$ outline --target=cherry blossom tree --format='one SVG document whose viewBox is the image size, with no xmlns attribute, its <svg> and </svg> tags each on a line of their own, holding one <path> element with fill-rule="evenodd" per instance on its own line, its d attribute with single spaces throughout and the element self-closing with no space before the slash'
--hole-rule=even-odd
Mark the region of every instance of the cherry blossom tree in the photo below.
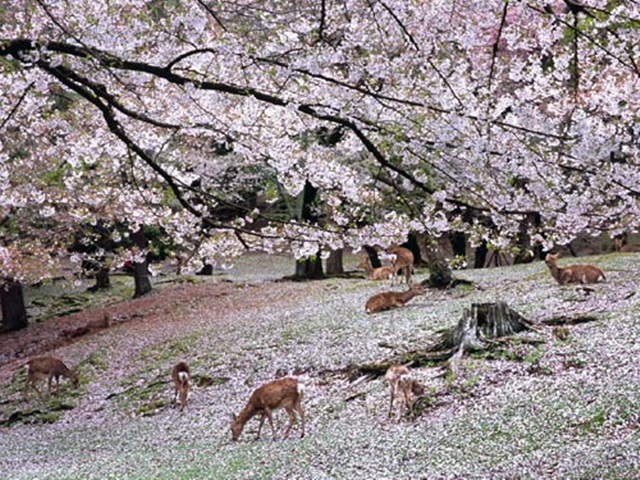
<svg viewBox="0 0 640 480">
<path fill-rule="evenodd" d="M 453 231 L 465 233 L 473 243 L 486 242 L 498 249 L 565 244 L 581 232 L 637 230 L 639 223 L 638 121 L 640 8 L 636 2 L 616 0 L 564 1 L 489 0 L 481 2 L 370 0 L 262 1 L 166 0 L 93 2 L 37 0 L 17 0 L 0 8 L 0 132 L 14 140 L 2 143 L 0 173 L 4 188 L 0 208 L 3 218 L 13 218 L 23 205 L 38 213 L 22 226 L 33 233 L 43 226 L 35 219 L 50 218 L 64 232 L 75 223 L 117 217 L 133 226 L 159 225 L 185 247 L 199 250 L 193 261 L 223 262 L 247 249 L 293 252 L 300 259 L 343 247 L 398 242 L 414 231 L 436 236 Z M 29 244 L 3 234 L 2 276 L 23 278 L 27 264 L 13 260 L 15 255 L 50 257 L 59 240 L 32 235 Z M 316 190 L 317 222 L 308 222 L 267 207 L 297 196 L 308 183 Z M 339 135 L 332 148 L 303 139 L 310 132 Z M 59 184 L 34 182 L 30 171 L 56 172 L 61 168 Z"/>
</svg>

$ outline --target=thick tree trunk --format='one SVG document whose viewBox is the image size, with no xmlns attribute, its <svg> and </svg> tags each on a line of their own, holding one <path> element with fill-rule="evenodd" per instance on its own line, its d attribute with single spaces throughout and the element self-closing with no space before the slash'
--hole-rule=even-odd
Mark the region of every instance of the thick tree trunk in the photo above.
<svg viewBox="0 0 640 480">
<path fill-rule="evenodd" d="M 375 248 L 369 245 L 364 245 L 363 248 L 368 256 L 370 260 L 371 264 L 373 268 L 379 268 L 382 266 L 378 253 Z"/>
<path fill-rule="evenodd" d="M 428 247 L 424 250 L 427 257 L 427 262 L 429 269 L 429 278 L 428 283 L 430 287 L 437 288 L 446 288 L 452 285 L 453 279 L 452 271 L 448 263 L 441 253 L 437 249 Z"/>
<path fill-rule="evenodd" d="M 479 268 L 484 268 L 486 262 L 488 250 L 486 241 L 482 241 L 482 243 L 476 248 L 475 255 L 474 264 L 474 268 L 478 269 Z"/>
<path fill-rule="evenodd" d="M 135 286 L 135 290 L 133 298 L 137 298 L 149 293 L 152 289 L 148 267 L 148 263 L 145 259 L 145 261 L 140 263 L 136 262 L 133 263 L 133 273 Z"/>
<path fill-rule="evenodd" d="M 24 299 L 23 288 L 21 284 L 10 279 L 5 279 L 2 285 L 0 285 L 0 306 L 2 313 L 2 323 L 0 331 L 13 331 L 22 329 L 28 327 L 27 314 Z"/>
<path fill-rule="evenodd" d="M 420 266 L 424 264 L 424 261 L 422 257 L 418 237 L 416 234 L 409 234 L 406 242 L 400 245 L 401 246 L 408 249 L 413 253 L 414 257 L 414 266 Z"/>
<path fill-rule="evenodd" d="M 461 232 L 449 232 L 449 238 L 452 250 L 454 256 L 458 256 L 466 259 L 466 235 Z"/>
<path fill-rule="evenodd" d="M 299 220 L 313 224 L 319 221 L 314 209 L 314 204 L 318 190 L 309 181 L 305 181 L 304 187 L 302 191 L 298 196 L 297 201 L 297 216 Z M 295 279 L 317 279 L 324 278 L 322 263 L 319 250 L 316 255 L 310 258 L 297 260 L 296 262 Z"/>
<path fill-rule="evenodd" d="M 135 289 L 133 298 L 137 298 L 149 293 L 152 289 L 149 272 L 148 261 L 145 255 L 145 259 L 141 262 L 133 262 L 133 273 L 135 285 Z M 132 234 L 132 239 L 137 247 L 142 251 L 145 251 L 148 246 L 148 241 L 142 227 Z"/>
<path fill-rule="evenodd" d="M 110 279 L 110 267 L 102 266 L 96 271 L 95 276 L 96 283 L 91 287 L 90 286 L 89 291 L 95 291 L 99 290 L 111 288 Z"/>
<path fill-rule="evenodd" d="M 338 249 L 330 251 L 329 256 L 326 261 L 326 275 L 339 275 L 344 273 L 343 258 L 343 249 Z"/>
<path fill-rule="evenodd" d="M 312 257 L 305 259 L 301 259 L 296 261 L 296 270 L 295 277 L 298 279 L 319 279 L 324 278 L 324 275 L 322 266 L 322 262 L 319 251 L 318 254 Z"/>
</svg>

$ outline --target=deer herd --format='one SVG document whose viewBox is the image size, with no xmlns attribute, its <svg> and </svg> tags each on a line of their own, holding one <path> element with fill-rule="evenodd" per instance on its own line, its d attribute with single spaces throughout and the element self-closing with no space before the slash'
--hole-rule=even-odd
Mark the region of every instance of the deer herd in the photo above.
<svg viewBox="0 0 640 480">
<path fill-rule="evenodd" d="M 283 408 L 290 417 L 282 438 L 288 438 L 289 432 L 299 416 L 300 420 L 300 438 L 305 435 L 305 415 L 302 404 L 304 396 L 304 384 L 294 377 L 284 377 L 262 384 L 251 393 L 245 406 L 238 415 L 231 414 L 231 432 L 233 442 L 238 439 L 246 423 L 255 416 L 260 417 L 256 439 L 258 439 L 265 419 L 269 421 L 272 437 L 276 438 L 272 412 Z M 415 255 L 407 248 L 393 245 L 385 250 L 391 259 L 391 264 L 374 268 L 368 255 L 364 255 L 358 267 L 364 269 L 367 280 L 389 280 L 391 287 L 401 282 L 397 272 L 402 274 L 408 289 L 402 292 L 386 291 L 373 295 L 366 301 L 365 310 L 370 314 L 401 307 L 415 297 L 426 293 L 423 285 L 413 285 L 412 276 Z M 398 403 L 398 416 L 414 419 L 414 407 L 416 399 L 424 394 L 424 386 L 415 378 L 407 365 L 390 365 L 384 377 L 389 387 L 390 396 L 388 418 L 392 418 L 394 401 Z M 58 358 L 42 356 L 31 358 L 27 363 L 27 378 L 22 392 L 25 399 L 30 388 L 42 395 L 36 384 L 43 380 L 47 380 L 47 394 L 52 395 L 52 382 L 56 381 L 54 393 L 58 392 L 60 377 L 67 378 L 75 389 L 79 384 L 79 375 Z M 548 253 L 544 260 L 553 278 L 562 286 L 572 284 L 590 284 L 607 280 L 601 269 L 591 264 L 575 264 L 562 268 L 557 265 L 558 254 Z M 179 402 L 181 412 L 187 404 L 191 379 L 190 366 L 181 360 L 171 369 L 171 379 L 173 383 L 173 398 L 170 405 L 176 406 Z M 617 238 L 613 241 L 617 250 L 621 252 L 640 252 L 640 245 L 627 245 L 625 240 Z"/>
</svg>

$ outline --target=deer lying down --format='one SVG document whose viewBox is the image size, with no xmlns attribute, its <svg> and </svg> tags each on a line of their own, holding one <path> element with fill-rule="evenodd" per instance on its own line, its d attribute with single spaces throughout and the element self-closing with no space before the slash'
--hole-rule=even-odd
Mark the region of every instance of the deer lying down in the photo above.
<svg viewBox="0 0 640 480">
<path fill-rule="evenodd" d="M 640 245 L 636 244 L 628 244 L 625 238 L 617 237 L 613 239 L 616 250 L 622 253 L 627 253 L 640 252 Z"/>
<path fill-rule="evenodd" d="M 606 280 L 604 273 L 598 268 L 593 265 L 587 264 L 581 264 L 573 265 L 563 268 L 558 267 L 556 263 L 559 254 L 549 254 L 546 255 L 545 262 L 549 269 L 553 278 L 561 285 L 574 284 L 588 284 L 595 283 Z"/>
<path fill-rule="evenodd" d="M 174 407 L 179 396 L 180 406 L 181 404 L 180 410 L 182 412 L 187 402 L 190 378 L 191 378 L 190 369 L 186 362 L 181 361 L 174 366 L 172 370 L 171 375 L 174 385 L 174 397 L 172 403 Z"/>
<path fill-rule="evenodd" d="M 260 432 L 266 417 L 269 421 L 274 441 L 277 435 L 273 424 L 272 412 L 283 407 L 289 415 L 289 423 L 283 435 L 284 439 L 288 438 L 289 432 L 296 419 L 295 411 L 299 414 L 301 422 L 301 439 L 305 433 L 305 422 L 302 404 L 304 386 L 296 379 L 289 377 L 284 377 L 264 384 L 252 392 L 246 405 L 238 416 L 232 415 L 231 428 L 233 442 L 238 439 L 246 423 L 256 415 L 260 415 L 260 420 L 256 440 L 260 438 Z"/>
<path fill-rule="evenodd" d="M 407 302 L 416 296 L 424 294 L 425 290 L 421 285 L 415 285 L 403 292 L 395 292 L 391 291 L 379 293 L 369 298 L 366 303 L 365 308 L 366 312 L 370 314 L 404 306 Z"/>
<path fill-rule="evenodd" d="M 390 401 L 388 414 L 388 418 L 391 418 L 392 414 L 394 400 L 398 399 L 398 407 L 399 419 L 408 410 L 412 421 L 414 418 L 414 405 L 415 397 L 424 394 L 424 386 L 416 380 L 412 378 L 410 370 L 406 366 L 400 365 L 392 365 L 387 371 L 385 375 L 385 379 L 388 383 L 390 388 Z"/>
<path fill-rule="evenodd" d="M 48 394 L 51 395 L 51 381 L 55 379 L 56 384 L 55 393 L 58 390 L 60 377 L 67 377 L 71 382 L 73 387 L 77 388 L 79 384 L 79 378 L 75 371 L 68 368 L 59 358 L 53 357 L 34 357 L 29 360 L 27 364 L 28 368 L 28 373 L 26 382 L 23 391 L 23 396 L 26 396 L 29 387 L 31 387 L 41 396 L 41 392 L 37 389 L 36 383 L 41 380 L 47 379 L 48 385 Z"/>
<path fill-rule="evenodd" d="M 362 262 L 357 265 L 357 268 L 363 268 L 367 274 L 367 278 L 371 280 L 391 280 L 391 283 L 394 284 L 396 276 L 396 270 L 393 266 L 389 265 L 374 268 L 371 263 L 370 258 L 365 254 L 362 260 Z"/>
</svg>

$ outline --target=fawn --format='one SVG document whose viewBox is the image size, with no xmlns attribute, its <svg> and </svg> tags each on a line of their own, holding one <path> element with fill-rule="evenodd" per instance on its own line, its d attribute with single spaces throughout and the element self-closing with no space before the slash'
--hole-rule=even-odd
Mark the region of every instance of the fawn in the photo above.
<svg viewBox="0 0 640 480">
<path fill-rule="evenodd" d="M 392 265 L 396 271 L 404 269 L 405 273 L 405 280 L 408 286 L 412 284 L 412 279 L 411 279 L 414 260 L 414 256 L 411 250 L 401 246 L 392 245 L 386 249 L 386 252 L 395 255 L 395 259 L 393 260 Z"/>
<path fill-rule="evenodd" d="M 28 370 L 28 376 L 23 391 L 23 396 L 26 396 L 29 387 L 32 387 L 41 397 L 42 395 L 35 384 L 40 380 L 48 379 L 48 394 L 51 395 L 51 388 L 52 380 L 55 379 L 56 385 L 55 392 L 57 392 L 59 385 L 59 378 L 62 376 L 68 378 L 71 382 L 73 387 L 77 388 L 79 384 L 79 379 L 77 373 L 66 366 L 60 358 L 52 357 L 34 357 L 27 362 Z"/>
<path fill-rule="evenodd" d="M 357 268 L 364 268 L 368 279 L 373 280 L 391 280 L 391 283 L 394 284 L 396 276 L 396 269 L 392 265 L 382 266 L 375 269 L 372 265 L 369 256 L 365 254 L 363 257 L 362 262 L 357 265 Z"/>
<path fill-rule="evenodd" d="M 401 292 L 397 292 L 389 291 L 376 294 L 368 299 L 365 306 L 366 312 L 370 314 L 404 306 L 407 302 L 416 296 L 421 295 L 425 293 L 424 287 L 420 285 L 415 285 L 410 287 L 407 291 Z"/>
<path fill-rule="evenodd" d="M 412 421 L 414 418 L 414 395 L 419 396 L 424 394 L 424 386 L 416 380 L 412 378 L 410 371 L 406 366 L 400 365 L 392 365 L 387 371 L 385 375 L 385 379 L 388 383 L 390 388 L 390 401 L 389 405 L 388 418 L 391 418 L 392 414 L 394 400 L 398 397 L 399 419 L 405 411 L 408 410 Z"/>
<path fill-rule="evenodd" d="M 636 244 L 628 244 L 625 238 L 621 237 L 614 238 L 614 243 L 616 250 L 623 253 L 640 252 L 640 245 Z"/>
<path fill-rule="evenodd" d="M 187 402 L 190 378 L 191 378 L 190 369 L 187 363 L 183 361 L 181 361 L 174 366 L 172 370 L 171 375 L 174 385 L 174 397 L 172 403 L 175 407 L 177 397 L 179 397 L 180 405 L 181 405 L 180 410 L 182 412 Z"/>
<path fill-rule="evenodd" d="M 269 421 L 274 441 L 276 434 L 273 423 L 272 412 L 283 407 L 289 415 L 289 423 L 282 438 L 288 438 L 289 432 L 296 419 L 295 411 L 299 414 L 301 421 L 301 439 L 305 433 L 305 420 L 302 405 L 304 386 L 298 380 L 291 377 L 284 377 L 264 384 L 254 390 L 243 410 L 236 416 L 232 414 L 231 429 L 233 442 L 237 440 L 247 422 L 256 415 L 260 415 L 260 420 L 256 440 L 260 438 L 260 432 L 266 417 Z"/>
<path fill-rule="evenodd" d="M 606 280 L 604 273 L 598 268 L 593 265 L 587 264 L 581 264 L 573 265 L 563 268 L 558 267 L 556 263 L 559 254 L 554 254 L 548 253 L 545 258 L 545 262 L 549 269 L 553 278 L 561 285 L 565 285 L 575 283 L 585 284 L 592 283 L 596 283 L 602 280 Z"/>
</svg>

